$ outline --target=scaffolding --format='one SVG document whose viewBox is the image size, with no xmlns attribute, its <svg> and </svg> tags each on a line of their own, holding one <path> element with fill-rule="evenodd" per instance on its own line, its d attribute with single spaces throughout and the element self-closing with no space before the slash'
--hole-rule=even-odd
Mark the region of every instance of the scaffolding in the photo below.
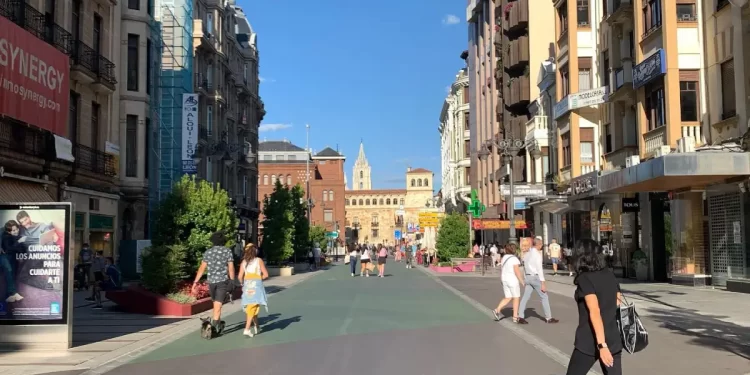
<svg viewBox="0 0 750 375">
<path fill-rule="evenodd" d="M 182 94 L 193 93 L 193 42 L 192 38 L 193 20 L 193 0 L 157 0 L 154 5 L 154 18 L 151 23 L 152 57 L 150 75 L 151 85 L 150 100 L 151 123 L 148 136 L 149 216 L 149 238 L 153 227 L 154 210 L 172 189 L 173 185 L 182 175 Z"/>
</svg>

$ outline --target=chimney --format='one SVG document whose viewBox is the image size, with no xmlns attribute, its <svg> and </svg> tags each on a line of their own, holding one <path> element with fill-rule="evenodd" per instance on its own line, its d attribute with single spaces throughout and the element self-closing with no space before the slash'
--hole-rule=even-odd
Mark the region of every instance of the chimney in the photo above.
<svg viewBox="0 0 750 375">
<path fill-rule="evenodd" d="M 407 167 L 407 172 L 411 172 L 412 168 L 411 167 Z"/>
</svg>

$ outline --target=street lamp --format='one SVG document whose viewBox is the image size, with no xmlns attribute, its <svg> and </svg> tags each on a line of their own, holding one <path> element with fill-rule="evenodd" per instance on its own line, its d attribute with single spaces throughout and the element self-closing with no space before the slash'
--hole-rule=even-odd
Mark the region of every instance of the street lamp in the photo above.
<svg viewBox="0 0 750 375">
<path fill-rule="evenodd" d="M 485 143 L 478 152 L 479 159 L 485 160 L 491 153 L 490 148 L 494 148 L 497 153 L 501 156 L 503 164 L 508 166 L 509 192 L 509 196 L 507 206 L 507 215 L 509 219 L 509 242 L 515 244 L 519 243 L 516 236 L 515 217 L 515 201 L 513 171 L 513 157 L 517 155 L 520 150 L 528 146 L 532 149 L 536 150 L 537 146 L 536 141 L 528 142 L 522 139 L 504 139 L 497 141 L 493 139 Z"/>
<path fill-rule="evenodd" d="M 306 157 L 306 193 L 308 205 L 307 207 L 308 225 L 310 227 L 312 227 L 312 223 L 311 212 L 313 204 L 311 197 L 310 190 L 310 159 L 311 155 L 309 154 Z M 310 153 L 309 142 L 310 129 L 310 125 L 306 123 L 306 152 Z"/>
<path fill-rule="evenodd" d="M 198 145 L 193 153 L 192 158 L 196 165 L 199 164 L 203 157 L 208 157 L 221 155 L 221 161 L 230 162 L 234 161 L 234 156 L 241 153 L 246 163 L 251 164 L 255 162 L 257 157 L 255 153 L 253 152 L 251 144 L 247 142 L 230 143 L 224 139 L 228 139 L 228 134 L 226 131 L 221 134 L 221 141 L 213 142 L 203 145 Z"/>
</svg>

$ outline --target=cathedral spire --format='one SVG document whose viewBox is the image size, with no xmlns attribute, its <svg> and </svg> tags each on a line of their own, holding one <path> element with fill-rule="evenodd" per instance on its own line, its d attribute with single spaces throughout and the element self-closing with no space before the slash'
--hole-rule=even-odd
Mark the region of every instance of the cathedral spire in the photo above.
<svg viewBox="0 0 750 375">
<path fill-rule="evenodd" d="M 362 141 L 361 142 L 360 144 L 358 156 L 356 162 L 359 163 L 366 163 L 367 161 L 364 149 L 364 145 Z"/>
</svg>

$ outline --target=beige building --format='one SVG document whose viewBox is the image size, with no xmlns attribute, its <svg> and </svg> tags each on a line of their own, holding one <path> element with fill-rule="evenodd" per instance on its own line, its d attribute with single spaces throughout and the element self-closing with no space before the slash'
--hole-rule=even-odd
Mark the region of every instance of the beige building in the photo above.
<svg viewBox="0 0 750 375">
<path fill-rule="evenodd" d="M 406 189 L 389 189 L 347 190 L 345 194 L 347 242 L 351 243 L 388 244 L 395 244 L 394 234 L 397 229 L 403 233 L 403 238 L 414 240 L 423 241 L 423 237 L 428 236 L 434 240 L 436 230 L 426 228 L 422 234 L 418 228 L 420 212 L 437 212 L 433 195 L 433 172 L 422 168 L 408 168 L 406 172 Z M 366 161 L 363 145 L 361 145 L 358 160 L 362 159 L 365 163 L 355 163 L 352 175 L 357 176 L 364 168 L 368 168 L 368 173 L 361 176 L 368 176 L 367 181 L 359 179 L 363 186 L 372 186 L 369 180 L 369 165 Z"/>
<path fill-rule="evenodd" d="M 471 173 L 470 166 L 470 144 L 469 93 L 470 89 L 467 68 L 460 70 L 451 86 L 448 95 L 444 100 L 439 119 L 440 123 L 438 129 L 441 136 L 441 166 L 442 184 L 441 188 L 443 204 L 463 212 L 470 202 L 470 193 L 471 189 L 470 178 Z"/>
</svg>

